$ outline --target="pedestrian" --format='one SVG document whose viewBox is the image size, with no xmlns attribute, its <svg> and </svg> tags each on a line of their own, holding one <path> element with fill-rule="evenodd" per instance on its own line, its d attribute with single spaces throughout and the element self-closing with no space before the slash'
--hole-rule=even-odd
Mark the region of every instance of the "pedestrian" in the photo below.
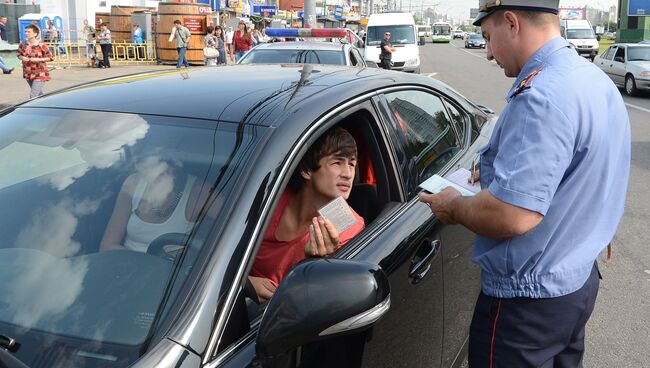
<svg viewBox="0 0 650 368">
<path fill-rule="evenodd" d="M 231 56 L 235 62 L 239 60 L 245 53 L 251 49 L 252 45 L 252 36 L 246 24 L 243 20 L 240 20 L 238 24 L 238 31 L 234 34 L 233 38 L 233 42 Z"/>
<path fill-rule="evenodd" d="M 6 16 L 0 16 L 0 42 L 8 42 L 8 38 L 7 31 L 6 27 L 8 20 Z"/>
<path fill-rule="evenodd" d="M 100 28 L 101 31 L 97 37 L 99 41 L 103 59 L 102 63 L 101 68 L 110 68 L 110 56 L 112 52 L 112 41 L 111 32 L 108 28 L 108 23 L 101 23 Z"/>
<path fill-rule="evenodd" d="M 30 98 L 34 98 L 43 94 L 44 83 L 51 79 L 46 62 L 54 60 L 51 52 L 47 45 L 39 40 L 37 36 L 40 32 L 39 28 L 30 24 L 25 27 L 24 33 L 26 40 L 24 43 L 20 43 L 17 54 L 23 65 L 23 76 L 30 87 Z"/>
<path fill-rule="evenodd" d="M 391 68 L 392 53 L 396 51 L 396 48 L 392 45 L 390 41 L 391 33 L 387 31 L 385 32 L 383 40 L 381 41 L 380 48 L 381 49 L 380 54 L 380 66 L 384 69 L 390 70 Z"/>
<path fill-rule="evenodd" d="M 226 45 L 224 34 L 223 30 L 221 26 L 217 26 L 215 29 L 215 36 L 217 40 L 217 47 L 219 52 L 219 56 L 217 59 L 217 64 L 220 65 L 224 65 L 226 64 L 226 60 L 227 54 L 225 45 Z"/>
<path fill-rule="evenodd" d="M 214 32 L 214 26 L 208 26 L 206 30 L 207 30 L 207 34 L 204 38 L 204 48 L 216 50 L 218 52 L 216 35 L 215 37 Z M 204 52 L 204 61 L 206 66 L 217 66 L 217 57 L 210 57 Z"/>
<path fill-rule="evenodd" d="M 141 59 L 144 55 L 142 47 L 143 41 L 143 35 L 142 30 L 139 25 L 137 23 L 133 25 L 132 36 L 132 42 L 134 47 L 136 51 L 137 58 Z"/>
<path fill-rule="evenodd" d="M 59 40 L 59 32 L 56 28 L 51 20 L 47 20 L 47 26 L 44 32 L 43 38 L 44 42 L 48 43 L 52 53 L 55 54 L 55 50 L 57 49 Z"/>
<path fill-rule="evenodd" d="M 230 26 L 225 33 L 226 40 L 226 44 L 228 55 L 230 55 L 234 52 L 232 48 L 232 46 L 234 35 L 233 27 Z"/>
<path fill-rule="evenodd" d="M 462 224 L 477 234 L 472 258 L 481 268 L 481 287 L 470 328 L 469 367 L 582 367 L 585 327 L 594 307 L 599 285 L 598 255 L 612 240 L 623 214 L 630 167 L 630 126 L 625 104 L 618 89 L 601 70 L 578 55 L 560 35 L 558 12 L 559 0 L 479 0 L 479 13 L 473 25 L 480 26 L 487 43 L 487 57 L 503 68 L 506 76 L 518 78 L 506 96 L 507 105 L 499 117 L 488 144 L 480 150 L 480 168 L 472 178 L 479 178 L 482 190 L 473 197 L 462 197 L 455 189 L 447 188 L 437 194 L 421 194 L 420 198 L 444 224 Z"/>
<path fill-rule="evenodd" d="M 189 66 L 189 62 L 187 61 L 186 54 L 187 48 L 189 47 L 189 43 L 191 35 L 190 31 L 182 25 L 181 21 L 177 19 L 178 20 L 174 20 L 174 27 L 169 38 L 169 42 L 176 40 L 176 47 L 178 54 L 178 59 L 176 68 L 180 68 L 183 64 L 187 69 Z"/>
<path fill-rule="evenodd" d="M 84 39 L 86 43 L 86 59 L 88 66 L 92 67 L 93 61 L 96 55 L 95 44 L 95 28 L 89 24 L 89 22 L 86 18 L 83 22 L 84 26 L 82 32 Z"/>
</svg>

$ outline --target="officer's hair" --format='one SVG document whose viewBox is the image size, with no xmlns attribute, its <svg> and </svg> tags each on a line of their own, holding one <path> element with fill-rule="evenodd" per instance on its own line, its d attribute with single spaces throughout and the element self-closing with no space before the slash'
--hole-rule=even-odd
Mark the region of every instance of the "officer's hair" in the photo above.
<svg viewBox="0 0 650 368">
<path fill-rule="evenodd" d="M 346 130 L 338 126 L 329 130 L 315 141 L 316 142 L 309 148 L 308 152 L 304 155 L 295 171 L 290 179 L 289 186 L 292 190 L 297 191 L 301 189 L 305 181 L 300 173 L 309 171 L 314 172 L 320 168 L 319 161 L 324 157 L 334 154 L 351 159 L 357 158 L 357 148 L 356 143 L 352 135 Z"/>
<path fill-rule="evenodd" d="M 556 24 L 559 29 L 559 21 L 557 15 L 550 13 L 537 11 L 521 10 L 509 10 L 521 17 L 527 20 L 537 27 L 542 27 Z M 501 24 L 504 20 L 503 14 L 508 10 L 499 10 L 492 15 L 495 25 Z"/>
</svg>

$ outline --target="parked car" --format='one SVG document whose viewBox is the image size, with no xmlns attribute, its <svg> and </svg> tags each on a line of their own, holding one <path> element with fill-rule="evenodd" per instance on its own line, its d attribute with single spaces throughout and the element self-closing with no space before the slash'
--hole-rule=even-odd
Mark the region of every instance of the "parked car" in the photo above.
<svg viewBox="0 0 650 368">
<path fill-rule="evenodd" d="M 449 367 L 462 362 L 473 306 L 480 287 L 478 268 L 469 261 L 474 235 L 463 226 L 444 226 L 418 198 L 419 184 L 433 174 L 446 175 L 460 167 L 469 168 L 480 147 L 486 144 L 497 118 L 433 78 L 376 69 L 294 64 L 290 65 L 237 65 L 226 68 L 197 68 L 146 73 L 77 86 L 0 111 L 0 230 L 3 239 L 0 250 L 0 367 L 194 368 L 289 367 Z M 302 155 L 324 132 L 338 125 L 352 133 L 359 147 L 359 173 L 348 202 L 364 218 L 366 228 L 329 258 L 304 260 L 284 279 L 268 303 L 259 305 L 249 292 L 247 277 L 275 208 Z M 168 196 L 181 180 L 175 203 L 185 203 L 187 222 L 179 228 L 167 219 L 150 230 L 160 235 L 140 251 L 124 250 L 100 251 L 108 229 L 122 223 L 128 233 L 143 228 L 138 198 L 156 198 Z M 117 205 L 130 207 L 131 218 L 111 219 Z M 215 86 L 229 92 L 215 97 Z"/>
<path fill-rule="evenodd" d="M 348 43 L 304 41 L 297 42 L 283 42 L 263 43 L 254 47 L 239 60 L 237 64 L 276 64 L 299 63 L 339 65 L 344 65 L 360 67 L 376 67 L 376 63 L 367 63 L 363 57 L 363 53 L 356 47 Z"/>
<path fill-rule="evenodd" d="M 465 48 L 486 48 L 486 42 L 482 35 L 477 33 L 473 34 L 470 34 L 465 40 Z"/>
<path fill-rule="evenodd" d="M 642 41 L 638 42 L 641 44 L 650 44 L 650 40 L 644 40 Z"/>
<path fill-rule="evenodd" d="M 617 86 L 623 87 L 626 93 L 631 96 L 635 95 L 642 90 L 650 90 L 650 45 L 638 44 L 625 44 L 613 44 L 601 55 L 596 56 L 594 63 L 608 75 Z"/>
</svg>

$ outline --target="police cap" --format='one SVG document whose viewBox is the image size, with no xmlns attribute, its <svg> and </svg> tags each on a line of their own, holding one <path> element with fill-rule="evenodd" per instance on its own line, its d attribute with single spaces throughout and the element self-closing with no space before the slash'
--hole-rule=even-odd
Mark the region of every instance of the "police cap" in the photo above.
<svg viewBox="0 0 650 368">
<path fill-rule="evenodd" d="M 472 25 L 480 26 L 481 22 L 488 16 L 498 10 L 520 10 L 546 12 L 556 14 L 558 14 L 559 0 L 479 0 L 479 12 Z"/>
</svg>

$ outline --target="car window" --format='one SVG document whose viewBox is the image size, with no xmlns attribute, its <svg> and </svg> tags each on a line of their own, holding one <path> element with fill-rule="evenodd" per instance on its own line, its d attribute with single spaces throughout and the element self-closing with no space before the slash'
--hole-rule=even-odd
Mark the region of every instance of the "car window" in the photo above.
<svg viewBox="0 0 650 368">
<path fill-rule="evenodd" d="M 250 63 L 268 64 L 301 63 L 320 64 L 339 65 L 346 65 L 345 55 L 343 52 L 335 50 L 314 50 L 272 49 L 255 49 L 250 52 L 241 60 L 241 64 L 252 64 Z"/>
<path fill-rule="evenodd" d="M 617 49 L 617 46 L 610 46 L 604 55 L 604 59 L 611 60 L 613 59 L 613 55 L 615 54 L 615 50 Z"/>
<path fill-rule="evenodd" d="M 650 47 L 637 47 L 631 46 L 633 47 L 628 47 L 628 61 L 650 61 Z"/>
<path fill-rule="evenodd" d="M 374 46 L 379 46 L 384 37 L 385 32 L 391 33 L 390 42 L 395 45 L 398 44 L 415 44 L 415 39 L 414 30 L 412 25 L 389 25 L 385 26 L 374 26 L 368 27 L 367 36 L 367 45 Z"/>
<path fill-rule="evenodd" d="M 214 203 L 226 203 L 242 168 L 236 162 L 245 162 L 257 139 L 247 128 L 235 124 L 117 113 L 38 108 L 20 108 L 0 118 L 0 220 L 0 279 L 0 331 L 23 344 L 16 356 L 27 364 L 51 367 L 65 365 L 57 351 L 64 345 L 67 356 L 78 355 L 85 351 L 100 351 L 114 363 L 106 367 L 128 366 L 145 351 L 150 337 L 158 324 L 164 321 L 167 308 L 173 304 L 206 242 L 196 229 L 217 229 L 218 205 L 211 207 L 216 213 L 199 217 L 211 191 Z M 95 367 L 98 361 L 74 360 L 74 367 Z"/>
<path fill-rule="evenodd" d="M 623 47 L 619 47 L 616 52 L 614 59 L 621 57 L 624 61 L 625 59 L 625 48 Z"/>
<path fill-rule="evenodd" d="M 397 133 L 406 153 L 404 159 L 409 160 L 406 166 L 410 172 L 405 175 L 416 182 L 406 184 L 410 196 L 415 195 L 417 185 L 432 175 L 438 173 L 447 163 L 451 161 L 460 150 L 461 146 L 441 99 L 435 95 L 422 91 L 413 90 L 389 93 L 385 95 L 387 101 L 398 128 Z"/>
<path fill-rule="evenodd" d="M 456 106 L 445 100 L 445 106 L 446 106 L 452 121 L 455 127 L 457 132 L 460 139 L 460 145 L 462 146 L 464 142 L 465 138 L 466 126 L 465 121 L 466 123 L 466 115 L 460 111 Z"/>
</svg>

